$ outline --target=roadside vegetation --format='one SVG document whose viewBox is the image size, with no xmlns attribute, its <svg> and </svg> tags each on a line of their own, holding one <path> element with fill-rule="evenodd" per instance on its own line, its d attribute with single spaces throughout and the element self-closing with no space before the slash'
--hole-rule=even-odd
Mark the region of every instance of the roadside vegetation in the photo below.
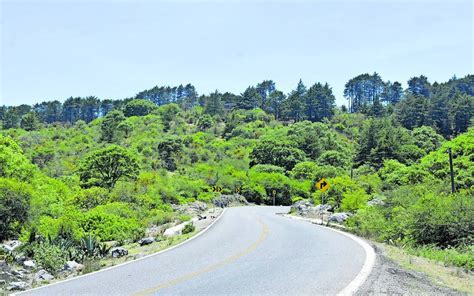
<svg viewBox="0 0 474 296">
<path fill-rule="evenodd" d="M 321 202 L 321 194 L 314 186 L 323 176 L 332 185 L 322 198 L 336 212 L 346 212 L 351 216 L 344 224 L 359 235 L 405 248 L 416 254 L 470 271 L 474 270 L 474 130 L 471 126 L 474 109 L 474 75 L 431 85 L 425 76 L 411 78 L 405 91 L 398 82 L 385 82 L 375 73 L 357 76 L 346 84 L 347 106 L 337 107 L 330 85 L 317 83 L 308 88 L 300 81 L 295 90 L 285 96 L 271 80 L 249 87 L 240 95 L 217 92 L 199 96 L 192 85 L 174 87 L 157 87 L 141 92 L 135 98 L 113 101 L 94 98 L 70 98 L 63 103 L 52 101 L 29 106 L 0 107 L 0 118 L 3 127 L 0 133 L 0 240 L 19 239 L 24 243 L 12 253 L 4 250 L 2 256 L 11 262 L 20 257 L 35 259 L 36 263 L 54 274 L 68 261 L 87 262 L 110 256 L 110 248 L 133 243 L 144 237 L 147 228 L 190 219 L 176 211 L 174 207 L 198 201 L 210 204 L 221 194 L 240 194 L 252 203 L 290 205 L 296 201 L 307 200 L 317 205 Z M 452 149 L 456 192 L 452 194 L 447 149 Z M 194 232 L 194 226 L 189 223 L 182 233 Z M 222 192 L 214 192 L 213 185 L 222 188 Z"/>
</svg>

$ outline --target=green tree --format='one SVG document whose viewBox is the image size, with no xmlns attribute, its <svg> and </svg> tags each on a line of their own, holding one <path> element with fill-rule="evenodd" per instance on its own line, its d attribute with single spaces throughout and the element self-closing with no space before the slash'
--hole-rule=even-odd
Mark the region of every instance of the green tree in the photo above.
<svg viewBox="0 0 474 296">
<path fill-rule="evenodd" d="M 0 241 L 2 241 L 14 237 L 19 234 L 22 226 L 27 220 L 28 216 L 29 204 L 31 197 L 31 192 L 29 186 L 11 179 L 0 178 L 0 218 Z"/>
<path fill-rule="evenodd" d="M 131 152 L 126 149 L 116 145 L 111 145 L 107 147 L 93 152 L 86 156 L 84 160 L 80 165 L 79 174 L 82 186 L 88 188 L 88 187 L 97 186 L 110 189 L 114 187 L 116 182 L 120 179 L 125 178 L 129 178 L 133 179 L 137 177 L 139 171 L 139 167 L 137 159 Z"/>
<path fill-rule="evenodd" d="M 41 124 L 35 112 L 30 112 L 28 113 L 22 117 L 20 125 L 21 127 L 22 128 L 28 131 L 32 131 L 37 130 L 41 127 Z"/>
<path fill-rule="evenodd" d="M 242 109 L 250 110 L 258 107 L 259 103 L 260 101 L 261 103 L 261 97 L 256 88 L 254 87 L 249 87 L 241 94 L 241 98 L 237 103 L 237 108 Z"/>
<path fill-rule="evenodd" d="M 106 115 L 103 120 L 100 127 L 101 129 L 101 141 L 109 143 L 117 142 L 118 138 L 120 129 L 119 128 L 120 124 L 125 120 L 125 116 L 121 111 L 117 110 L 113 110 Z"/>
<path fill-rule="evenodd" d="M 283 167 L 287 170 L 291 170 L 297 163 L 303 161 L 305 158 L 304 152 L 287 142 L 284 142 L 271 139 L 273 140 L 262 140 L 255 146 L 250 155 L 251 161 L 250 165 L 252 166 L 258 164 L 270 164 L 278 166 Z"/>
<path fill-rule="evenodd" d="M 144 116 L 149 114 L 157 108 L 156 104 L 148 100 L 140 99 L 136 99 L 129 101 L 125 106 L 124 110 L 124 114 L 126 117 L 135 116 Z"/>
<path fill-rule="evenodd" d="M 216 90 L 214 93 L 210 94 L 209 98 L 206 100 L 204 112 L 211 115 L 219 115 L 223 114 L 224 108 L 223 101 L 222 103 L 221 97 L 222 95 Z"/>
</svg>

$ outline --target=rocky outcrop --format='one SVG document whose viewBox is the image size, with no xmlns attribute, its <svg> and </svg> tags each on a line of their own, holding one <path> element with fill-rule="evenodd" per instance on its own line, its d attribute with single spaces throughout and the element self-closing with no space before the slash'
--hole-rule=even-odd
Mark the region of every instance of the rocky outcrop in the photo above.
<svg viewBox="0 0 474 296">
<path fill-rule="evenodd" d="M 218 207 L 222 208 L 234 205 L 236 206 L 241 205 L 247 205 L 249 204 L 245 197 L 239 194 L 234 194 L 230 195 L 220 195 L 220 196 L 213 199 L 213 204 Z"/>
<path fill-rule="evenodd" d="M 295 203 L 291 206 L 291 212 L 303 217 L 313 217 L 318 216 L 322 213 L 325 215 L 330 215 L 329 211 L 330 211 L 332 207 L 330 205 L 326 204 L 314 206 L 312 203 L 306 200 L 302 200 Z"/>
<path fill-rule="evenodd" d="M 114 258 L 119 258 L 128 255 L 128 250 L 122 247 L 116 247 L 112 248 L 110 252 L 111 252 L 111 256 Z"/>
<path fill-rule="evenodd" d="M 28 283 L 21 281 L 14 281 L 16 282 L 11 282 L 7 285 L 6 290 L 9 291 L 19 291 L 24 290 L 30 287 Z"/>
<path fill-rule="evenodd" d="M 331 214 L 328 220 L 329 222 L 342 223 L 348 219 L 351 215 L 350 213 L 340 212 L 342 213 L 337 213 Z"/>
</svg>

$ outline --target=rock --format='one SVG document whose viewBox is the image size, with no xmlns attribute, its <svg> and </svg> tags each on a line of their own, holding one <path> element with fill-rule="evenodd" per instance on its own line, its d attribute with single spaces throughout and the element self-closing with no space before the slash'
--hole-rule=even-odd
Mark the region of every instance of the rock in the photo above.
<svg viewBox="0 0 474 296">
<path fill-rule="evenodd" d="M 337 213 L 331 214 L 331 215 L 328 220 L 330 222 L 342 223 L 350 217 L 351 215 L 350 213 L 340 212 L 342 213 Z"/>
<path fill-rule="evenodd" d="M 314 206 L 312 203 L 306 200 L 302 200 L 295 203 L 291 206 L 291 212 L 295 213 L 298 215 L 305 217 L 310 216 L 308 217 L 320 215 L 321 213 L 321 209 L 326 215 L 331 208 L 331 206 L 326 204 Z"/>
<path fill-rule="evenodd" d="M 128 250 L 122 247 L 115 247 L 111 249 L 111 254 L 113 258 L 117 258 L 122 257 L 128 255 Z"/>
<path fill-rule="evenodd" d="M 146 237 L 141 239 L 137 242 L 141 245 L 140 246 L 152 244 L 154 241 L 155 243 L 155 241 L 154 237 Z"/>
<path fill-rule="evenodd" d="M 35 274 L 35 281 L 49 281 L 55 278 L 54 277 L 54 276 L 47 272 L 46 270 L 42 269 Z"/>
<path fill-rule="evenodd" d="M 326 212 L 326 213 L 330 211 L 332 208 L 332 206 L 328 204 L 319 204 L 321 205 L 317 205 L 315 208 L 316 211 L 320 212 L 323 211 L 321 212 Z"/>
<path fill-rule="evenodd" d="M 220 196 L 213 199 L 213 203 L 215 206 L 223 208 L 232 205 L 247 205 L 249 204 L 245 197 L 239 194 L 235 194 L 231 195 L 220 195 Z"/>
<path fill-rule="evenodd" d="M 79 271 L 83 269 L 84 267 L 85 266 L 81 264 L 76 262 L 77 261 L 67 261 L 63 268 L 63 270 L 70 271 Z"/>
<path fill-rule="evenodd" d="M 12 240 L 7 242 L 2 245 L 4 249 L 5 249 L 10 252 L 11 252 L 17 248 L 21 245 L 21 242 L 18 240 Z"/>
<path fill-rule="evenodd" d="M 29 269 L 34 269 L 36 266 L 35 262 L 32 260 L 28 260 L 24 261 L 22 265 L 23 265 L 24 268 Z"/>
<path fill-rule="evenodd" d="M 198 201 L 194 202 L 192 202 L 187 205 L 190 211 L 192 211 L 196 213 L 200 213 L 206 211 L 207 209 L 207 205 L 205 203 Z"/>
<path fill-rule="evenodd" d="M 370 206 L 381 205 L 385 205 L 385 202 L 381 199 L 379 198 L 375 198 L 371 200 L 366 203 Z"/>
<path fill-rule="evenodd" d="M 21 281 L 18 281 L 14 282 L 10 282 L 7 287 L 6 289 L 9 291 L 18 291 L 27 289 L 30 286 L 25 282 Z"/>
<path fill-rule="evenodd" d="M 167 229 L 165 231 L 163 235 L 163 236 L 168 237 L 176 236 L 177 235 L 181 234 L 183 229 L 184 229 L 185 225 L 189 223 L 187 222 L 185 222 Z"/>
</svg>

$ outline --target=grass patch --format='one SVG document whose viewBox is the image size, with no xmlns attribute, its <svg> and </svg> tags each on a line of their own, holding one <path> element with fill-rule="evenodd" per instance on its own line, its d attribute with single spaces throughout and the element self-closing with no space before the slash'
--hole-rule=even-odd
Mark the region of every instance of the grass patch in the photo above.
<svg viewBox="0 0 474 296">
<path fill-rule="evenodd" d="M 474 294 L 474 275 L 471 271 L 467 271 L 460 267 L 446 266 L 434 258 L 440 259 L 440 256 L 453 256 L 453 253 L 447 252 L 442 253 L 444 250 L 436 250 L 432 249 L 428 251 L 427 248 L 411 249 L 404 249 L 397 247 L 383 244 L 383 247 L 386 251 L 387 256 L 405 268 L 424 273 L 436 283 L 446 286 L 450 288 L 470 294 Z M 416 254 L 420 254 L 427 255 L 424 257 L 432 256 L 434 259 L 423 258 Z"/>
</svg>

